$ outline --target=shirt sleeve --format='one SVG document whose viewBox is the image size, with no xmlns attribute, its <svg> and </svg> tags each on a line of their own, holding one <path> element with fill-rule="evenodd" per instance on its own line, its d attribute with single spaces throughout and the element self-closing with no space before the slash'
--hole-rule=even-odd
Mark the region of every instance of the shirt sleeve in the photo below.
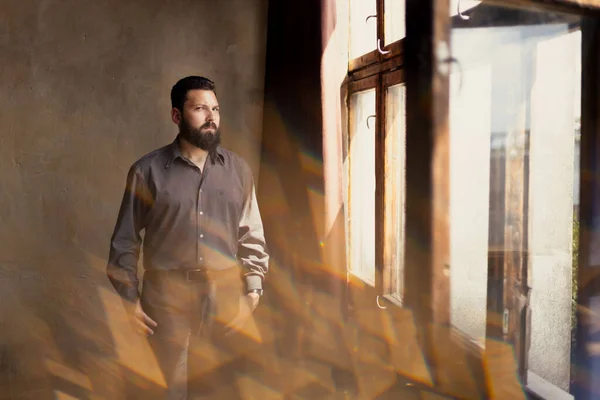
<svg viewBox="0 0 600 400">
<path fill-rule="evenodd" d="M 144 220 L 152 204 L 152 197 L 144 179 L 138 168 L 134 164 L 128 173 L 125 190 L 116 224 L 111 240 L 107 271 L 108 278 L 119 295 L 125 300 L 133 303 L 139 298 L 137 265 L 142 242 L 141 231 L 144 227 Z"/>
<path fill-rule="evenodd" d="M 262 283 L 268 270 L 269 255 L 267 253 L 263 226 L 256 196 L 254 184 L 252 183 L 251 190 L 249 190 L 245 201 L 239 226 L 238 253 L 238 257 L 245 271 L 246 285 L 246 290 L 262 289 Z"/>
</svg>

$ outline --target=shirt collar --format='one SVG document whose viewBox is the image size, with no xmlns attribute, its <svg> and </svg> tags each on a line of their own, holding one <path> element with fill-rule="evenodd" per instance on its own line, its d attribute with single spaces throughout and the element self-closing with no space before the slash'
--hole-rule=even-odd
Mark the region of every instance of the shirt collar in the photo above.
<svg viewBox="0 0 600 400">
<path fill-rule="evenodd" d="M 168 156 L 169 156 L 164 168 L 169 168 L 172 163 L 173 163 L 175 159 L 180 158 L 184 159 L 180 148 L 179 141 L 179 134 L 169 146 Z M 221 165 L 224 165 L 225 159 L 223 149 L 219 146 L 216 150 L 217 156 L 213 160 L 209 155 L 209 158 L 214 165 L 215 159 L 219 161 Z"/>
</svg>

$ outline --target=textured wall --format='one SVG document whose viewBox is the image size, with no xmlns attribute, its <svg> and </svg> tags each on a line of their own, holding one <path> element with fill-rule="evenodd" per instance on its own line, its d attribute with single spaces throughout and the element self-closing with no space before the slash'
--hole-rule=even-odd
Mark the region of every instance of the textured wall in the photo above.
<svg viewBox="0 0 600 400">
<path fill-rule="evenodd" d="M 258 170 L 262 124 L 267 0 L 126 0 L 18 0 L 3 0 L 0 4 L 0 250 L 0 398 L 9 393 L 37 399 L 50 398 L 49 386 L 78 398 L 85 391 L 108 391 L 100 397 L 112 398 L 115 385 L 99 389 L 108 380 L 123 375 L 110 361 L 119 357 L 112 308 L 118 308 L 104 274 L 104 265 L 128 166 L 143 154 L 173 140 L 177 128 L 170 122 L 169 89 L 179 77 L 201 73 L 215 79 L 222 108 L 224 144 L 247 158 L 254 170 Z"/>
</svg>

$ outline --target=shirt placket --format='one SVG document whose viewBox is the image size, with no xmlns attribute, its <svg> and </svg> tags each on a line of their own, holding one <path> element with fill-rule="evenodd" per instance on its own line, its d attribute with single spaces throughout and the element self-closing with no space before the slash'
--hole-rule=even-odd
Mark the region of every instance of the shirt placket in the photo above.
<svg viewBox="0 0 600 400">
<path fill-rule="evenodd" d="M 196 224 L 197 229 L 196 242 L 196 256 L 197 264 L 198 268 L 204 267 L 205 257 L 201 249 L 201 245 L 205 239 L 205 211 L 202 202 L 203 196 L 204 194 L 203 183 L 208 172 L 210 162 L 208 159 L 205 164 L 204 169 L 201 173 L 201 177 L 198 189 L 197 197 Z"/>
</svg>

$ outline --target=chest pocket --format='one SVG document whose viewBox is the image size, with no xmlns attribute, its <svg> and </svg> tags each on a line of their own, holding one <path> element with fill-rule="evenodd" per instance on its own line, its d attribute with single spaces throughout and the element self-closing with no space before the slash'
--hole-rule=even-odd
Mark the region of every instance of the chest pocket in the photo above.
<svg viewBox="0 0 600 400">
<path fill-rule="evenodd" d="M 214 217 L 219 220 L 226 223 L 238 224 L 241 217 L 244 199 L 243 188 L 237 184 L 223 185 L 217 185 L 213 193 L 213 199 L 216 203 L 213 208 L 216 212 Z"/>
<path fill-rule="evenodd" d="M 190 224 L 194 222 L 193 218 L 198 195 L 198 189 L 200 185 L 200 175 L 195 171 L 189 168 L 182 168 L 178 165 L 172 165 L 171 168 L 179 168 L 171 175 L 162 176 L 154 186 L 153 194 L 154 198 L 153 205 L 147 218 L 149 223 L 156 219 L 160 220 L 160 224 L 171 224 L 184 222 L 185 216 L 189 215 Z"/>
</svg>

